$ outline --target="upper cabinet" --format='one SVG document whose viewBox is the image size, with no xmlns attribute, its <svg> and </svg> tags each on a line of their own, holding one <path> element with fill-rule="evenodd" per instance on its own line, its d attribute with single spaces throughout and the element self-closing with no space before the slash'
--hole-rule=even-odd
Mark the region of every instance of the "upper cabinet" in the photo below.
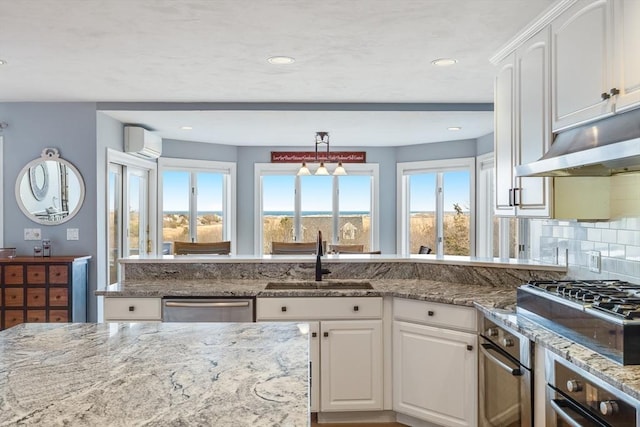
<svg viewBox="0 0 640 427">
<path fill-rule="evenodd" d="M 552 108 L 553 116 L 552 125 L 553 131 L 559 131 L 639 105 L 640 101 L 640 60 L 637 53 L 640 48 L 640 31 L 635 24 L 640 18 L 640 3 L 636 0 L 578 0 L 551 22 L 552 46 Z"/>
<path fill-rule="evenodd" d="M 550 72 L 549 60 L 550 56 L 549 30 L 545 28 L 525 42 L 499 64 L 495 82 L 495 95 L 496 111 L 495 115 L 496 215 L 507 216 L 517 215 L 526 216 L 549 216 L 550 204 L 550 178 L 531 177 L 523 178 L 516 177 L 513 172 L 515 166 L 538 160 L 548 149 L 551 135 L 550 124 L 549 76 Z"/>
</svg>

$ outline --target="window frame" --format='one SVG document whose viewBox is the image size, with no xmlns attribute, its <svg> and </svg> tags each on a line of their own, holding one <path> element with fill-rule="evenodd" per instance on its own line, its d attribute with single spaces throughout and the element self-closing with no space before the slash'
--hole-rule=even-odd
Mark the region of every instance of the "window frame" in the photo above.
<svg viewBox="0 0 640 427">
<path fill-rule="evenodd" d="M 235 162 L 189 159 L 162 157 L 158 159 L 158 177 L 157 196 L 158 200 L 157 221 L 158 226 L 157 245 L 156 249 L 158 253 L 162 253 L 162 239 L 163 207 L 163 175 L 165 171 L 170 170 L 186 171 L 192 173 L 202 172 L 209 173 L 218 173 L 223 174 L 223 216 L 224 220 L 223 227 L 223 239 L 231 241 L 231 248 L 230 253 L 235 254 L 237 250 L 237 218 L 236 214 L 237 188 L 237 166 Z M 196 215 L 195 206 L 197 195 L 193 194 L 190 198 L 189 208 L 190 224 L 190 232 L 192 232 L 191 226 Z"/>
<path fill-rule="evenodd" d="M 263 182 L 262 177 L 266 175 L 282 175 L 295 176 L 294 225 L 298 237 L 301 224 L 300 212 L 301 208 L 301 181 L 297 173 L 301 164 L 279 163 L 255 163 L 254 168 L 254 254 L 262 257 L 263 239 Z M 379 163 L 349 163 L 346 167 L 348 175 L 371 176 L 371 199 L 370 203 L 371 223 L 370 248 L 379 248 Z M 333 239 L 338 235 L 339 221 L 339 176 L 333 176 L 332 193 L 332 217 Z M 333 242 L 326 242 L 332 245 Z"/>
<path fill-rule="evenodd" d="M 494 208 L 495 204 L 495 173 L 494 153 L 490 152 L 476 157 L 477 186 L 476 201 L 477 199 L 476 234 L 476 240 L 477 244 L 476 253 L 478 257 L 493 258 L 493 237 L 494 229 L 493 220 L 495 216 Z"/>
<path fill-rule="evenodd" d="M 469 238 L 470 242 L 470 256 L 475 256 L 476 250 L 475 246 L 476 240 L 476 197 L 476 157 L 471 157 L 461 158 L 397 163 L 397 219 L 397 234 L 396 251 L 403 256 L 409 256 L 409 228 L 410 212 L 409 183 L 408 176 L 426 173 L 436 173 L 460 170 L 469 170 L 469 186 L 470 190 L 469 199 L 470 205 L 469 209 L 470 221 Z M 442 204 L 443 196 L 441 192 L 436 199 L 436 214 L 438 218 L 436 227 L 438 234 L 436 238 L 441 238 L 435 251 L 438 257 L 443 257 L 444 239 L 442 232 L 443 220 L 442 215 L 444 208 Z M 437 181 L 437 186 L 441 185 L 441 181 Z"/>
</svg>

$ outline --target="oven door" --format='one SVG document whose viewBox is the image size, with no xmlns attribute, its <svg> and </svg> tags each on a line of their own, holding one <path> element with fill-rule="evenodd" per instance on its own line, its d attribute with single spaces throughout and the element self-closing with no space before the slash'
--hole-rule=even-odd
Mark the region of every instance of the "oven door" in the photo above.
<svg viewBox="0 0 640 427">
<path fill-rule="evenodd" d="M 531 427 L 532 423 L 531 408 L 531 374 L 530 370 L 516 362 L 499 347 L 480 335 L 479 374 L 479 413 L 481 426 L 520 427 Z"/>
<path fill-rule="evenodd" d="M 551 386 L 547 384 L 547 407 L 548 425 L 558 427 L 610 427 L 609 425 L 599 420 L 583 409 L 578 404 L 559 393 Z"/>
</svg>

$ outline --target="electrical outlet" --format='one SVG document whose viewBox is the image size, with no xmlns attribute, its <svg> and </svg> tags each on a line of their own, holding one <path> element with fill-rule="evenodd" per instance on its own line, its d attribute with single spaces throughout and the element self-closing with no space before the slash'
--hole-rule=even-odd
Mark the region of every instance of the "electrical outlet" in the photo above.
<svg viewBox="0 0 640 427">
<path fill-rule="evenodd" d="M 24 231 L 24 240 L 41 240 L 42 236 L 40 228 L 25 228 Z"/>
<path fill-rule="evenodd" d="M 67 240 L 79 240 L 79 229 L 77 228 L 68 228 L 67 231 Z"/>
<path fill-rule="evenodd" d="M 588 254 L 588 267 L 589 271 L 599 273 L 601 272 L 601 255 L 600 251 L 589 251 Z"/>
</svg>

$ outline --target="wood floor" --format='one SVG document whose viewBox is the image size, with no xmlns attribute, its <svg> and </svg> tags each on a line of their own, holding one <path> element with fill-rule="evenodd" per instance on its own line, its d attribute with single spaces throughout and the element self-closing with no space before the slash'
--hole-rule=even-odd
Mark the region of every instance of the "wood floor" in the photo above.
<svg viewBox="0 0 640 427">
<path fill-rule="evenodd" d="M 407 427 L 406 425 L 394 422 L 388 423 L 326 423 L 318 424 L 316 418 L 316 414 L 312 414 L 311 419 L 311 427 Z"/>
</svg>

